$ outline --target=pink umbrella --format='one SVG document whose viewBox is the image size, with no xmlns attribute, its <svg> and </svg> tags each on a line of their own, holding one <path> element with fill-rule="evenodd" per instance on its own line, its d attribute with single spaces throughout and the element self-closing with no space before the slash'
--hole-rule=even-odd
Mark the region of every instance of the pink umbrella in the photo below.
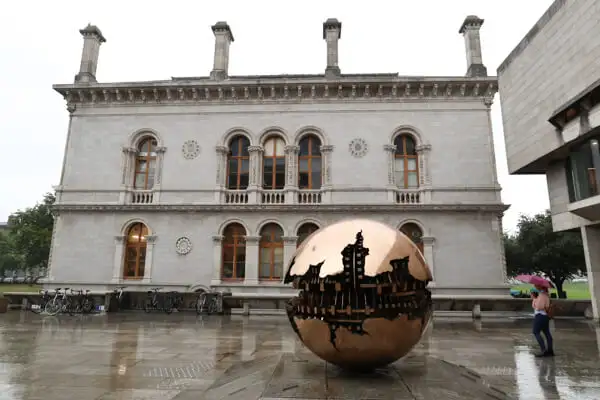
<svg viewBox="0 0 600 400">
<path fill-rule="evenodd" d="M 519 275 L 514 278 L 522 282 L 547 288 L 553 288 L 554 286 L 551 282 L 546 279 L 536 275 Z"/>
</svg>

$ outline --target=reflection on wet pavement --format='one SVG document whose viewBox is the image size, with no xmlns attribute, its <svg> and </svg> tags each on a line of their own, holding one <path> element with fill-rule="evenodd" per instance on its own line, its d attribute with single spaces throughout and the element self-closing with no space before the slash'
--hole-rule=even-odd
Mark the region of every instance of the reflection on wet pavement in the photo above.
<svg viewBox="0 0 600 400">
<path fill-rule="evenodd" d="M 539 359 L 532 357 L 535 350 L 529 320 L 479 321 L 435 320 L 425 338 L 409 356 L 391 366 L 367 375 L 352 375 L 324 363 L 305 350 L 292 331 L 286 317 L 200 317 L 183 313 L 170 315 L 125 313 L 120 315 L 57 318 L 14 312 L 0 316 L 0 399 L 96 399 L 100 400 L 205 399 L 441 399 L 600 399 L 599 356 L 600 327 L 583 321 L 555 320 L 556 359 Z"/>
</svg>

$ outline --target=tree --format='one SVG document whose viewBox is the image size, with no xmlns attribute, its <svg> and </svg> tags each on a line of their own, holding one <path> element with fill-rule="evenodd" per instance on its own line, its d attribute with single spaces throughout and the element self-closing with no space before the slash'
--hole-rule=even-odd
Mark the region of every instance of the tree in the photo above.
<svg viewBox="0 0 600 400">
<path fill-rule="evenodd" d="M 580 232 L 553 232 L 552 221 L 550 211 L 532 216 L 521 215 L 517 227 L 517 233 L 513 235 L 504 235 L 505 254 L 507 266 L 507 275 L 514 276 L 521 274 L 535 274 L 544 275 L 555 285 L 559 297 L 566 297 L 563 288 L 564 281 L 586 274 L 586 268 L 582 241 Z"/>
<path fill-rule="evenodd" d="M 12 243 L 14 251 L 22 260 L 22 266 L 27 270 L 38 268 L 47 269 L 54 221 L 51 211 L 51 207 L 55 201 L 54 194 L 48 193 L 44 195 L 43 202 L 37 204 L 33 207 L 18 211 L 9 216 L 8 224 L 10 229 L 9 234 L 9 239 Z"/>
<path fill-rule="evenodd" d="M 15 251 L 14 243 L 12 242 L 11 238 L 8 234 L 4 233 L 0 233 L 0 276 L 5 276 L 8 271 L 16 271 L 22 269 L 22 260 L 19 256 Z"/>
</svg>

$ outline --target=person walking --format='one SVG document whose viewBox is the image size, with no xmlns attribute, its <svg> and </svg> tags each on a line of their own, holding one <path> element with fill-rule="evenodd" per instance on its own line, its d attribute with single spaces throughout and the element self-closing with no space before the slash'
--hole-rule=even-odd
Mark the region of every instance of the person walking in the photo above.
<svg viewBox="0 0 600 400">
<path fill-rule="evenodd" d="M 536 354 L 536 357 L 554 357 L 553 340 L 550 330 L 550 317 L 549 313 L 550 307 L 550 298 L 546 287 L 539 285 L 535 285 L 535 287 L 538 291 L 537 297 L 531 292 L 532 306 L 534 310 L 533 333 L 540 347 L 542 353 Z M 542 336 L 542 332 L 545 337 L 545 342 Z"/>
</svg>

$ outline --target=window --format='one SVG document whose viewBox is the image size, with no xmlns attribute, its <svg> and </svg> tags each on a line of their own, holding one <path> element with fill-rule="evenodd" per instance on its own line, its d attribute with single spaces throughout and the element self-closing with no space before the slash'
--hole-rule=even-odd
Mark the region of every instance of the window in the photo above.
<svg viewBox="0 0 600 400">
<path fill-rule="evenodd" d="M 423 236 L 423 232 L 417 224 L 413 223 L 405 223 L 400 229 L 400 231 L 411 239 L 417 246 L 422 254 L 424 250 L 422 238 Z"/>
<path fill-rule="evenodd" d="M 305 223 L 298 229 L 297 236 L 298 236 L 297 243 L 297 247 L 301 245 L 304 240 L 314 232 L 318 230 L 319 228 L 316 224 L 312 223 Z"/>
<path fill-rule="evenodd" d="M 227 188 L 234 190 L 243 190 L 247 189 L 249 182 L 249 153 L 248 148 L 250 144 L 249 140 L 244 136 L 236 136 L 231 141 L 229 147 L 229 152 L 227 158 Z"/>
<path fill-rule="evenodd" d="M 259 271 L 259 279 L 264 280 L 281 280 L 283 277 L 283 252 L 284 248 L 283 241 L 283 230 L 278 224 L 271 223 L 264 226 L 261 230 L 260 240 Z"/>
<path fill-rule="evenodd" d="M 298 162 L 299 180 L 298 184 L 300 189 L 320 189 L 322 181 L 322 161 L 320 149 L 321 144 L 320 139 L 313 135 L 307 135 L 300 140 L 299 147 L 299 160 Z"/>
<path fill-rule="evenodd" d="M 241 224 L 234 223 L 227 226 L 224 231 L 224 239 L 222 245 L 222 269 L 221 278 L 224 280 L 243 280 L 245 276 L 246 246 L 245 238 L 246 234 L 246 230 Z"/>
<path fill-rule="evenodd" d="M 264 145 L 263 166 L 263 188 L 269 190 L 280 190 L 284 188 L 285 182 L 285 156 L 284 151 L 285 143 L 283 139 L 279 137 L 272 137 L 267 140 Z"/>
<path fill-rule="evenodd" d="M 418 157 L 416 151 L 416 145 L 414 139 L 408 135 L 404 134 L 396 137 L 393 144 L 396 146 L 394 163 L 395 181 L 397 187 L 407 189 L 418 188 L 419 184 L 418 173 Z"/>
<path fill-rule="evenodd" d="M 134 189 L 143 190 L 149 190 L 153 188 L 154 183 L 157 155 L 156 151 L 157 145 L 156 139 L 148 137 L 142 140 L 139 144 L 137 150 L 135 166 Z"/>
<path fill-rule="evenodd" d="M 141 279 L 144 277 L 146 256 L 147 242 L 146 238 L 148 234 L 148 229 L 143 223 L 134 223 L 129 229 L 127 234 L 126 243 L 123 279 Z"/>
<path fill-rule="evenodd" d="M 572 149 L 566 162 L 567 182 L 570 200 L 572 202 L 595 196 L 600 194 L 600 138 L 593 138 Z"/>
</svg>

